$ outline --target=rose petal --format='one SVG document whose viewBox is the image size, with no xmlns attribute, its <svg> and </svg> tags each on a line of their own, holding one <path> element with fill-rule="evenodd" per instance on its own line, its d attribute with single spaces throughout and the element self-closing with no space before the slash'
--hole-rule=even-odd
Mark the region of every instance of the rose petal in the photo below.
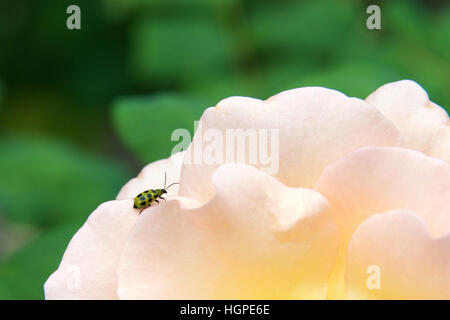
<svg viewBox="0 0 450 320">
<path fill-rule="evenodd" d="M 435 103 L 431 102 L 425 90 L 415 82 L 410 80 L 404 80 L 386 84 L 367 97 L 366 101 L 381 111 L 385 116 L 391 120 L 401 132 L 403 141 L 402 146 L 421 151 L 431 156 L 450 162 L 450 119 L 446 111 Z"/>
<path fill-rule="evenodd" d="M 68 245 L 58 269 L 50 276 L 44 286 L 46 299 L 117 299 L 117 280 L 116 273 L 120 255 L 124 246 L 129 232 L 135 223 L 139 213 L 132 209 L 133 204 L 131 200 L 105 202 L 91 214 L 86 222 L 74 236 Z"/>
<path fill-rule="evenodd" d="M 186 198 L 179 198 L 146 210 L 131 233 L 119 265 L 119 297 L 126 299 L 206 299 L 283 298 L 324 298 L 326 294 L 327 279 L 335 261 L 338 238 L 335 225 L 328 213 L 327 200 L 313 190 L 288 188 L 273 178 L 247 165 L 228 164 L 219 168 L 213 177 L 217 192 L 210 202 L 198 207 L 186 206 Z"/>
<path fill-rule="evenodd" d="M 329 164 L 355 149 L 367 145 L 396 145 L 400 135 L 394 125 L 377 110 L 362 100 L 348 97 L 338 91 L 317 87 L 306 87 L 283 92 L 264 101 L 243 97 L 232 97 L 221 101 L 216 107 L 207 109 L 201 119 L 201 130 L 197 130 L 192 143 L 187 151 L 181 176 L 180 195 L 196 199 L 204 203 L 214 195 L 214 189 L 210 177 L 217 168 L 226 161 L 227 152 L 222 152 L 224 158 L 216 163 L 199 163 L 194 154 L 203 146 L 203 152 L 212 142 L 202 141 L 202 133 L 206 133 L 210 129 L 217 129 L 226 142 L 226 134 L 231 129 L 252 130 L 259 139 L 258 143 L 267 143 L 275 157 L 276 151 L 271 142 L 272 135 L 269 129 L 279 129 L 279 156 L 265 163 L 261 157 L 266 152 L 266 148 L 257 145 L 247 146 L 245 163 L 250 164 L 273 175 L 282 182 L 291 187 L 313 187 L 322 170 Z M 258 157 L 256 163 L 250 163 L 250 152 L 256 152 Z M 267 139 L 263 139 L 264 130 L 267 130 Z M 233 146 L 224 144 L 224 150 Z"/>
<path fill-rule="evenodd" d="M 329 297 L 340 299 L 345 297 L 344 277 L 346 255 L 349 238 L 359 224 L 374 214 L 395 209 L 410 209 L 418 213 L 424 220 L 430 233 L 435 237 L 447 233 L 450 228 L 450 219 L 448 219 L 448 203 L 450 203 L 450 165 L 444 161 L 428 157 L 421 153 L 413 150 L 389 147 L 364 147 L 337 161 L 325 169 L 315 188 L 327 198 L 331 206 L 331 214 L 339 227 L 341 238 L 338 261 L 330 279 Z"/>
<path fill-rule="evenodd" d="M 150 189 L 163 188 L 164 180 L 164 173 L 167 172 L 167 185 L 168 185 L 174 182 L 179 182 L 180 180 L 181 163 L 185 152 L 180 152 L 171 156 L 170 158 L 157 161 L 149 164 L 143 168 L 137 177 L 132 179 L 122 187 L 116 198 L 117 200 L 132 199 L 141 192 Z M 178 184 L 171 186 L 167 191 L 167 196 L 173 195 L 177 195 L 179 187 Z"/>
<path fill-rule="evenodd" d="M 348 251 L 346 278 L 347 290 L 347 297 L 351 299 L 450 299 L 450 235 L 434 240 L 428 233 L 424 223 L 416 213 L 399 210 L 373 216 L 361 224 L 352 237 Z"/>
<path fill-rule="evenodd" d="M 429 157 L 419 152 L 407 149 L 387 147 L 364 147 L 337 161 L 328 167 L 321 176 L 315 188 L 327 198 L 331 205 L 331 211 L 343 235 L 349 236 L 360 223 L 374 214 L 395 209 L 409 209 L 418 213 L 424 220 L 428 230 L 432 236 L 438 237 L 450 231 L 449 207 L 450 199 L 450 164 L 444 161 Z"/>
</svg>

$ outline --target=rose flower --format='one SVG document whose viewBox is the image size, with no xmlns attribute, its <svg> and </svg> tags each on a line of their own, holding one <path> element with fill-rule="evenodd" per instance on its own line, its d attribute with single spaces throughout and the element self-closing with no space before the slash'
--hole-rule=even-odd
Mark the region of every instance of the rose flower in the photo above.
<svg viewBox="0 0 450 320">
<path fill-rule="evenodd" d="M 385 299 L 450 299 L 450 120 L 445 110 L 429 100 L 427 93 L 416 82 L 405 80 L 384 85 L 366 99 L 350 98 L 337 91 L 319 87 L 305 87 L 282 92 L 264 101 L 245 97 L 230 97 L 205 110 L 200 121 L 201 125 L 187 150 L 148 165 L 121 189 L 116 200 L 101 204 L 71 240 L 59 266 L 45 284 L 46 299 Z M 142 211 L 133 208 L 133 198 L 144 190 L 159 188 L 166 171 L 168 182 L 181 182 L 167 190 L 167 202 L 154 203 Z M 260 134 L 256 145 L 247 142 L 231 146 L 222 140 L 232 128 L 251 138 L 253 132 Z M 269 165 L 262 155 L 252 159 L 251 153 L 265 143 L 271 141 L 268 151 L 276 156 Z M 195 158 L 209 153 L 210 161 Z"/>
</svg>

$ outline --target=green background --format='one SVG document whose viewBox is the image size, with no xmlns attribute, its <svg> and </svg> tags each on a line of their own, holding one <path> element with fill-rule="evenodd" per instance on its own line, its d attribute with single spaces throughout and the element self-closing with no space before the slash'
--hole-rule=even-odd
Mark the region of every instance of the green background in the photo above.
<svg viewBox="0 0 450 320">
<path fill-rule="evenodd" d="M 42 299 L 44 281 L 57 266 L 70 238 L 99 204 L 114 198 L 123 184 L 134 176 L 146 163 L 169 155 L 176 142 L 170 142 L 170 133 L 181 126 L 193 131 L 193 120 L 198 119 L 205 108 L 230 95 L 245 95 L 264 99 L 280 91 L 296 87 L 318 85 L 337 89 L 348 95 L 363 98 L 385 83 L 406 78 L 413 79 L 423 86 L 435 102 L 445 107 L 450 107 L 450 8 L 447 1 L 365 1 L 325 0 L 305 1 L 283 0 L 124 0 L 86 1 L 17 0 L 0 2 L 0 299 Z M 382 30 L 366 29 L 366 8 L 370 3 L 381 6 Z M 73 3 L 81 7 L 81 30 L 68 30 L 66 8 Z"/>
</svg>

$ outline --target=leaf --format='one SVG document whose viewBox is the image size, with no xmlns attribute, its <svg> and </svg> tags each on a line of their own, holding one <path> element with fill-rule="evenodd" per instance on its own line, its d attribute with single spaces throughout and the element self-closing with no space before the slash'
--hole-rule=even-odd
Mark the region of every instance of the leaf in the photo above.
<svg viewBox="0 0 450 320">
<path fill-rule="evenodd" d="M 0 263 L 0 300 L 7 299 L 40 299 L 44 298 L 43 289 L 43 285 L 52 272 L 56 270 L 69 241 L 80 225 L 75 224 L 73 225 L 65 225 L 44 233 L 10 257 L 7 260 Z"/>
<path fill-rule="evenodd" d="M 136 154 L 139 159 L 146 163 L 170 156 L 172 148 L 179 142 L 170 140 L 172 133 L 175 129 L 182 128 L 188 129 L 192 135 L 195 120 L 199 120 L 202 113 L 208 104 L 196 98 L 189 96 L 171 93 L 163 93 L 150 96 L 141 96 L 122 98 L 116 101 L 113 106 L 112 118 L 114 126 L 121 140 L 130 150 Z"/>
<path fill-rule="evenodd" d="M 196 16 L 168 17 L 149 16 L 142 18 L 131 29 L 131 60 L 137 77 L 147 82 L 151 82 L 157 85 L 165 84 L 174 86 L 173 81 L 188 82 L 193 79 L 206 78 L 220 78 L 229 73 L 234 54 L 229 36 L 225 30 L 219 27 L 208 13 Z"/>
<path fill-rule="evenodd" d="M 450 7 L 447 7 L 447 9 L 439 14 L 436 18 L 431 26 L 429 26 L 430 30 L 429 35 L 430 33 L 430 39 L 433 46 L 438 53 L 444 58 L 448 61 L 450 61 L 450 40 L 449 42 L 450 36 Z"/>
<path fill-rule="evenodd" d="M 239 75 L 241 76 L 225 77 L 216 81 L 207 81 L 207 78 L 202 82 L 192 82 L 186 88 L 187 91 L 198 96 L 204 97 L 211 103 L 208 105 L 215 105 L 223 99 L 233 96 L 248 96 L 256 98 L 262 98 L 266 97 L 267 92 L 264 87 L 262 79 L 251 75 Z"/>
<path fill-rule="evenodd" d="M 356 32 L 354 27 L 354 19 L 358 16 L 355 4 L 347 1 L 341 1 L 339 2 L 331 0 L 312 1 L 273 2 L 258 3 L 258 5 L 250 14 L 249 24 L 251 33 L 257 45 L 264 49 L 273 51 L 294 52 L 298 54 L 308 53 L 311 49 L 316 50 L 330 50 L 342 44 L 343 36 L 351 36 Z"/>
<path fill-rule="evenodd" d="M 366 97 L 372 92 L 383 84 L 401 79 L 401 77 L 395 70 L 374 64 L 356 63 L 349 63 L 331 69 L 313 73 L 306 75 L 291 83 L 290 88 L 306 86 L 322 86 L 340 91 L 349 96 L 352 96 L 364 99 Z"/>
<path fill-rule="evenodd" d="M 429 23 L 429 17 L 425 14 L 426 11 L 420 3 L 414 1 L 404 0 L 400 0 L 396 1 L 386 2 L 382 9 L 382 28 L 384 28 L 395 34 L 398 38 L 407 39 L 413 41 L 417 45 L 425 46 L 427 41 L 427 27 Z"/>
<path fill-rule="evenodd" d="M 126 170 L 122 165 L 114 161 L 89 154 L 64 142 L 36 137 L 22 137 L 0 139 L 0 212 L 9 219 L 13 221 L 43 226 L 50 226 L 71 221 L 80 222 L 102 202 L 113 199 L 127 178 Z"/>
<path fill-rule="evenodd" d="M 153 9 L 163 7 L 169 7 L 172 11 L 177 10 L 180 6 L 184 9 L 187 7 L 203 7 L 210 8 L 219 7 L 221 8 L 233 5 L 235 2 L 241 0 L 130 0 L 126 1 L 120 0 L 105 0 L 101 2 L 106 14 L 114 19 L 122 19 L 131 13 L 141 10 L 144 10 L 149 8 Z"/>
</svg>

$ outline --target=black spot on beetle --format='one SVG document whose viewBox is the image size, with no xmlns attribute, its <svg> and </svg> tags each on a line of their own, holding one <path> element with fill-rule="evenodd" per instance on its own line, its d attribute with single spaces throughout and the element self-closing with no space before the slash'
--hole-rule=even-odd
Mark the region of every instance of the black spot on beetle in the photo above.
<svg viewBox="0 0 450 320">
<path fill-rule="evenodd" d="M 152 199 L 153 198 L 153 194 L 149 194 L 147 195 L 148 199 Z"/>
<path fill-rule="evenodd" d="M 141 202 L 140 204 L 141 206 L 145 206 L 146 204 L 146 202 Z"/>
<path fill-rule="evenodd" d="M 142 201 L 145 201 L 145 197 L 144 196 L 140 196 L 140 198 L 138 198 Z"/>
</svg>

